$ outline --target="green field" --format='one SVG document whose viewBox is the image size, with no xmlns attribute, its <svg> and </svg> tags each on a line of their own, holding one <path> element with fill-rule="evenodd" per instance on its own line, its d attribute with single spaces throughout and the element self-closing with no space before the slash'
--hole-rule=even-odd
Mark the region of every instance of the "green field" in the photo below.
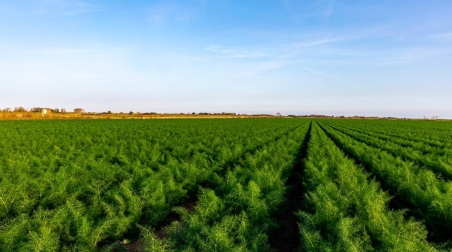
<svg viewBox="0 0 452 252">
<path fill-rule="evenodd" d="M 190 119 L 160 120 L 96 120 L 0 121 L 0 251 L 288 251 L 294 249 L 301 251 L 449 251 L 452 247 L 452 122 L 441 121 L 355 120 L 278 118 L 274 119 Z"/>
</svg>

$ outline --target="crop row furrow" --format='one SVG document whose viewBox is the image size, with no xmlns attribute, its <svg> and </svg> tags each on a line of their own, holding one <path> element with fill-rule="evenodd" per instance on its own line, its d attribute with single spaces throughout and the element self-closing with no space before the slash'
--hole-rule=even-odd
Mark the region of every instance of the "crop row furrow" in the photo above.
<svg viewBox="0 0 452 252">
<path fill-rule="evenodd" d="M 196 172 L 202 173 L 201 177 L 198 173 L 194 177 L 192 173 L 190 178 L 185 180 L 190 183 L 190 187 L 185 186 L 187 193 L 186 195 L 180 195 L 180 199 L 177 204 L 171 205 L 167 210 L 166 215 L 158 225 L 153 225 L 156 230 L 160 230 L 163 228 L 176 218 L 179 218 L 169 209 L 177 209 L 186 206 L 196 205 L 198 193 L 201 188 L 207 189 L 217 187 L 218 181 L 222 180 L 227 172 L 237 166 L 243 164 L 243 160 L 264 148 L 265 146 L 273 143 L 281 138 L 283 139 L 303 125 L 296 125 L 296 126 L 281 134 L 281 133 L 267 136 L 264 141 L 258 141 L 248 149 L 246 149 L 241 152 L 235 152 L 231 155 L 225 155 L 225 158 L 220 162 L 210 164 L 208 169 L 199 170 L 199 166 Z M 184 173 L 184 177 L 190 176 L 189 171 Z"/>
<path fill-rule="evenodd" d="M 358 141 L 322 123 L 321 127 L 325 130 L 328 136 L 345 152 L 360 163 L 364 165 L 367 170 L 376 177 L 384 189 L 389 191 L 394 197 L 391 206 L 401 209 L 407 208 L 409 214 L 421 220 L 425 221 L 429 233 L 428 240 L 443 242 L 452 238 L 452 211 L 447 210 L 452 208 L 452 183 L 438 179 L 433 172 L 424 168 L 418 166 L 411 162 L 406 162 L 399 158 L 397 158 L 386 152 Z"/>
<path fill-rule="evenodd" d="M 300 121 L 267 123 L 263 120 L 246 120 L 235 122 L 224 120 L 208 121 L 94 121 L 88 126 L 82 121 L 56 122 L 37 122 L 32 129 L 25 127 L 5 132 L 5 138 L 17 138 L 14 142 L 7 141 L 0 148 L 3 153 L 11 146 L 12 151 L 1 158 L 0 215 L 2 219 L 0 229 L 0 248 L 5 251 L 27 250 L 38 246 L 48 250 L 94 250 L 122 238 L 133 239 L 140 233 L 139 225 L 156 227 L 162 224 L 175 206 L 180 205 L 197 192 L 199 184 L 212 178 L 212 174 L 231 164 L 229 160 L 234 160 L 251 151 L 258 151 L 260 147 L 292 132 L 300 125 Z"/>
<path fill-rule="evenodd" d="M 224 177 L 219 177 L 214 187 L 201 189 L 195 209 L 190 213 L 187 209 L 181 208 L 176 209 L 181 215 L 182 220 L 173 222 L 170 226 L 165 228 L 165 238 L 159 240 L 153 232 L 148 232 L 144 239 L 150 251 L 166 248 L 170 248 L 177 251 L 189 250 L 198 251 L 269 251 L 268 234 L 277 227 L 276 222 L 273 217 L 283 203 L 286 189 L 285 184 L 296 160 L 296 156 L 309 129 L 309 124 L 305 124 L 298 129 L 268 145 L 264 146 L 252 155 L 247 155 L 243 161 L 232 169 L 228 169 Z"/>
<path fill-rule="evenodd" d="M 384 140 L 378 137 L 372 136 L 369 134 L 365 134 L 356 132 L 328 124 L 332 128 L 345 134 L 354 139 L 365 143 L 369 145 L 380 149 L 386 151 L 391 154 L 395 157 L 399 157 L 405 160 L 411 161 L 417 164 L 422 165 L 443 177 L 448 180 L 452 180 L 452 165 L 451 152 L 445 155 L 441 155 L 438 153 L 424 154 L 422 151 L 408 147 L 404 147 L 392 141 L 388 140 Z"/>
<path fill-rule="evenodd" d="M 452 145 L 446 142 L 442 142 L 440 146 L 422 141 L 417 140 L 408 138 L 401 134 L 395 135 L 388 131 L 379 132 L 375 127 L 361 127 L 357 126 L 353 127 L 347 124 L 335 122 L 328 122 L 328 125 L 342 128 L 347 130 L 361 133 L 380 138 L 380 139 L 387 140 L 394 142 L 402 146 L 406 147 L 410 147 L 414 149 L 422 151 L 423 154 L 430 153 L 434 153 L 438 155 L 452 154 Z"/>
<path fill-rule="evenodd" d="M 378 183 L 370 179 L 363 169 L 355 164 L 353 160 L 346 157 L 342 151 L 334 144 L 319 127 L 316 123 L 311 133 L 311 140 L 308 146 L 308 154 L 305 163 L 304 176 L 306 195 L 303 201 L 303 208 L 298 214 L 301 221 L 300 226 L 300 232 L 302 236 L 302 251 L 419 251 L 435 251 L 433 247 L 426 242 L 427 232 L 421 223 L 411 220 L 405 220 L 403 212 L 399 211 L 392 211 L 388 209 L 389 195 L 381 189 Z"/>
<path fill-rule="evenodd" d="M 337 123 L 358 129 L 364 130 L 369 132 L 380 133 L 396 138 L 403 139 L 417 143 L 422 143 L 436 147 L 443 148 L 452 148 L 452 133 L 446 125 L 444 125 L 438 129 L 434 129 L 431 124 L 424 128 L 422 125 L 427 122 L 398 122 L 391 124 L 385 121 L 374 121 L 354 122 L 352 126 L 349 121 L 338 121 Z M 418 127 L 413 127 L 414 124 Z"/>
<path fill-rule="evenodd" d="M 302 142 L 302 145 L 295 160 L 295 162 L 289 176 L 285 183 L 287 189 L 285 193 L 285 200 L 279 210 L 274 217 L 279 227 L 269 234 L 269 239 L 270 247 L 275 251 L 294 251 L 299 248 L 300 238 L 298 223 L 299 221 L 296 212 L 300 209 L 302 201 L 300 201 L 304 194 L 303 187 L 303 177 L 304 163 L 303 161 L 306 157 L 308 144 L 310 140 L 312 125 L 312 120 L 309 124 L 309 128 Z"/>
</svg>

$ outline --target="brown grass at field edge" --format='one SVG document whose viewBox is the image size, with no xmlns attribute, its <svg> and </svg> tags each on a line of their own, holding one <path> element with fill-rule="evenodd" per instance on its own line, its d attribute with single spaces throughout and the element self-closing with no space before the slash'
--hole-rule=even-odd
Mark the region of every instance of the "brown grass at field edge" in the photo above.
<svg viewBox="0 0 452 252">
<path fill-rule="evenodd" d="M 166 114 L 148 113 L 140 114 L 136 113 L 132 114 L 126 113 L 93 113 L 89 112 L 79 113 L 54 113 L 44 116 L 40 113 L 36 112 L 0 112 L 0 120 L 60 120 L 83 119 L 211 119 L 226 118 L 224 119 L 233 118 L 303 118 L 320 119 L 318 118 L 327 119 L 333 119 L 342 120 L 346 119 L 351 120 L 403 120 L 426 121 L 451 121 L 451 119 L 438 119 L 434 120 L 430 119 L 412 118 L 378 117 L 368 117 L 364 116 L 354 117 L 339 117 L 325 116 L 307 115 L 299 116 L 295 115 L 281 116 L 266 114 L 209 114 L 186 114 L 176 113 L 172 114 L 168 113 Z"/>
<path fill-rule="evenodd" d="M 268 115 L 227 115 L 215 114 L 209 115 L 187 114 L 138 114 L 116 113 L 109 114 L 89 113 L 53 113 L 49 115 L 44 116 L 40 113 L 32 112 L 0 112 L 0 120 L 59 120 L 82 119 L 197 119 L 220 118 L 289 118 L 287 117 L 279 117 Z"/>
</svg>

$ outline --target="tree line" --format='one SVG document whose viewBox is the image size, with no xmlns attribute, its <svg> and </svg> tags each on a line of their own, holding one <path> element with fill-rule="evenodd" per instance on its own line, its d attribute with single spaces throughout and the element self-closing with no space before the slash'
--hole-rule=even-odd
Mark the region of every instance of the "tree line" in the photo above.
<svg viewBox="0 0 452 252">
<path fill-rule="evenodd" d="M 14 107 L 14 109 L 13 109 L 9 107 L 2 109 L 1 112 L 35 112 L 39 113 L 43 111 L 45 109 L 53 113 L 68 113 L 68 111 L 64 108 L 58 109 L 60 108 L 51 108 L 37 107 L 33 107 L 29 109 L 25 108 L 20 106 L 21 107 Z M 76 108 L 72 111 L 75 113 L 81 113 L 85 111 L 84 109 L 80 108 Z"/>
</svg>

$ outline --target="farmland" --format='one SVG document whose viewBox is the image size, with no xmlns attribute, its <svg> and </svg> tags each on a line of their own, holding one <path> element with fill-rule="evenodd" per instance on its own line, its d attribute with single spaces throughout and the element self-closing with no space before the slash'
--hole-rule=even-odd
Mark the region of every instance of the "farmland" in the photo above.
<svg viewBox="0 0 452 252">
<path fill-rule="evenodd" d="M 292 118 L 258 118 L 252 119 L 79 120 L 0 121 L 0 251 L 291 251 L 439 251 L 452 249 L 452 122 L 441 121 L 355 120 Z"/>
</svg>

